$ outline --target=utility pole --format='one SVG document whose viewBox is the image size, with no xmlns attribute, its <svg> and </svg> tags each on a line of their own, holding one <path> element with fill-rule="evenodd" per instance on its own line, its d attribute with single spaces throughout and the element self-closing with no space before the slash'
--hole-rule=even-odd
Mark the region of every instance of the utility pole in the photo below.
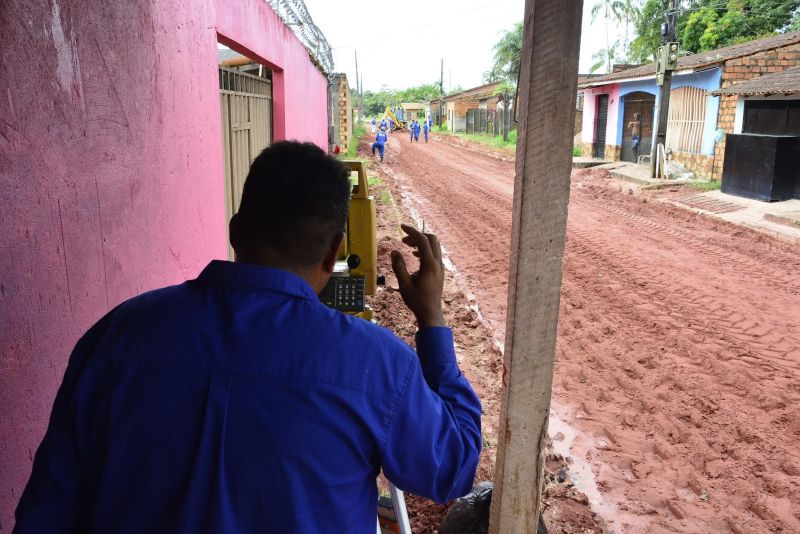
<svg viewBox="0 0 800 534">
<path fill-rule="evenodd" d="M 358 123 L 360 126 L 363 122 L 363 96 L 361 82 L 359 75 L 358 68 L 357 54 L 357 50 L 354 51 L 355 59 L 356 81 L 357 87 L 356 87 L 359 98 L 358 111 Z"/>
<path fill-rule="evenodd" d="M 440 96 L 444 96 L 443 81 L 443 70 L 444 72 L 443 65 L 443 57 L 441 60 L 440 80 Z"/>
<path fill-rule="evenodd" d="M 443 122 L 444 108 L 444 104 L 443 100 L 444 96 L 443 81 L 443 58 L 441 59 L 440 80 L 440 107 L 438 119 L 438 126 L 442 127 L 441 126 Z"/>
<path fill-rule="evenodd" d="M 360 121 L 359 121 L 361 124 L 361 119 L 363 116 L 364 105 L 363 82 L 363 74 L 362 72 L 360 81 L 359 98 L 359 117 Z"/>
<path fill-rule="evenodd" d="M 514 189 L 504 361 L 494 487 L 491 503 L 489 533 L 496 534 L 536 532 L 539 519 L 556 342 L 569 195 L 578 65 L 583 1 L 526 0 L 519 95 L 514 101 L 519 117 Z"/>
<path fill-rule="evenodd" d="M 665 14 L 665 21 L 661 26 L 661 44 L 657 57 L 657 83 L 660 87 L 659 91 L 658 108 L 656 113 L 653 140 L 651 151 L 651 178 L 658 178 L 664 172 L 660 167 L 659 146 L 665 146 L 671 90 L 672 73 L 677 67 L 679 45 L 676 35 L 676 0 L 668 0 L 667 10 Z"/>
</svg>

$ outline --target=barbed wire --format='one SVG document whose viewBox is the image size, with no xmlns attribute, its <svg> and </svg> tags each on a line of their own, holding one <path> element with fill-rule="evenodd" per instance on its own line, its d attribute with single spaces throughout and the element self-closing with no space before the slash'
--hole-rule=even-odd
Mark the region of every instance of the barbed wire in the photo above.
<svg viewBox="0 0 800 534">
<path fill-rule="evenodd" d="M 302 0 L 265 0 L 299 39 L 327 75 L 334 72 L 334 63 L 331 47 L 321 30 L 315 24 Z"/>
</svg>

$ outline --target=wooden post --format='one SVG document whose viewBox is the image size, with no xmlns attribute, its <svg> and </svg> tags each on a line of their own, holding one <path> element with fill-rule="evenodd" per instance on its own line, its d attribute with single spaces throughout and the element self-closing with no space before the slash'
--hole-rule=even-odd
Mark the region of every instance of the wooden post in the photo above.
<svg viewBox="0 0 800 534">
<path fill-rule="evenodd" d="M 536 532 L 540 508 L 540 497 L 551 394 L 570 180 L 577 76 L 583 1 L 526 0 L 521 74 L 518 100 L 519 116 L 510 265 L 503 385 L 495 479 L 491 510 L 490 533 L 495 534 Z"/>
</svg>

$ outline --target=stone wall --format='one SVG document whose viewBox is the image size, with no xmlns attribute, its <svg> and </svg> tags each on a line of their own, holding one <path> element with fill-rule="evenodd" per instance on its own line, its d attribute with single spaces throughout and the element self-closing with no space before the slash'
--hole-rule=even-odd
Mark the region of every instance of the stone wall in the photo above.
<svg viewBox="0 0 800 534">
<path fill-rule="evenodd" d="M 800 43 L 758 53 L 749 56 L 733 59 L 724 63 L 721 84 L 722 89 L 743 81 L 753 79 L 765 74 L 779 72 L 791 67 L 800 65 Z M 737 95 L 726 95 L 721 97 L 717 128 L 722 129 L 726 134 L 733 133 L 734 129 Z M 715 146 L 715 152 L 712 165 L 711 179 L 721 180 L 725 146 L 725 139 Z"/>
<path fill-rule="evenodd" d="M 697 179 L 711 179 L 714 160 L 712 156 L 696 153 L 673 151 L 671 155 L 671 160 L 680 164 L 695 173 Z"/>
</svg>

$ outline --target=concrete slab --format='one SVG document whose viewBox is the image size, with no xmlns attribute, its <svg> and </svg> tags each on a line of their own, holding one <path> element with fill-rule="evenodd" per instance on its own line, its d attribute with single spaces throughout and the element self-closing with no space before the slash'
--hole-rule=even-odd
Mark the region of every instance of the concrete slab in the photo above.
<svg viewBox="0 0 800 534">
<path fill-rule="evenodd" d="M 616 178 L 646 186 L 679 184 L 687 180 L 673 180 L 655 179 L 650 177 L 650 169 L 649 165 L 643 165 L 627 162 L 617 162 L 620 164 L 610 171 L 612 175 Z"/>
<path fill-rule="evenodd" d="M 572 168 L 576 169 L 585 168 L 595 167 L 601 165 L 609 163 L 608 161 L 600 159 L 587 157 L 579 157 L 575 156 L 577 157 L 573 157 Z"/>
<path fill-rule="evenodd" d="M 733 223 L 738 224 L 792 243 L 800 244 L 800 200 L 795 199 L 779 202 L 769 203 L 734 196 L 717 191 L 711 191 L 700 193 L 695 192 L 684 196 L 665 199 L 665 201 L 690 210 Z"/>
</svg>

